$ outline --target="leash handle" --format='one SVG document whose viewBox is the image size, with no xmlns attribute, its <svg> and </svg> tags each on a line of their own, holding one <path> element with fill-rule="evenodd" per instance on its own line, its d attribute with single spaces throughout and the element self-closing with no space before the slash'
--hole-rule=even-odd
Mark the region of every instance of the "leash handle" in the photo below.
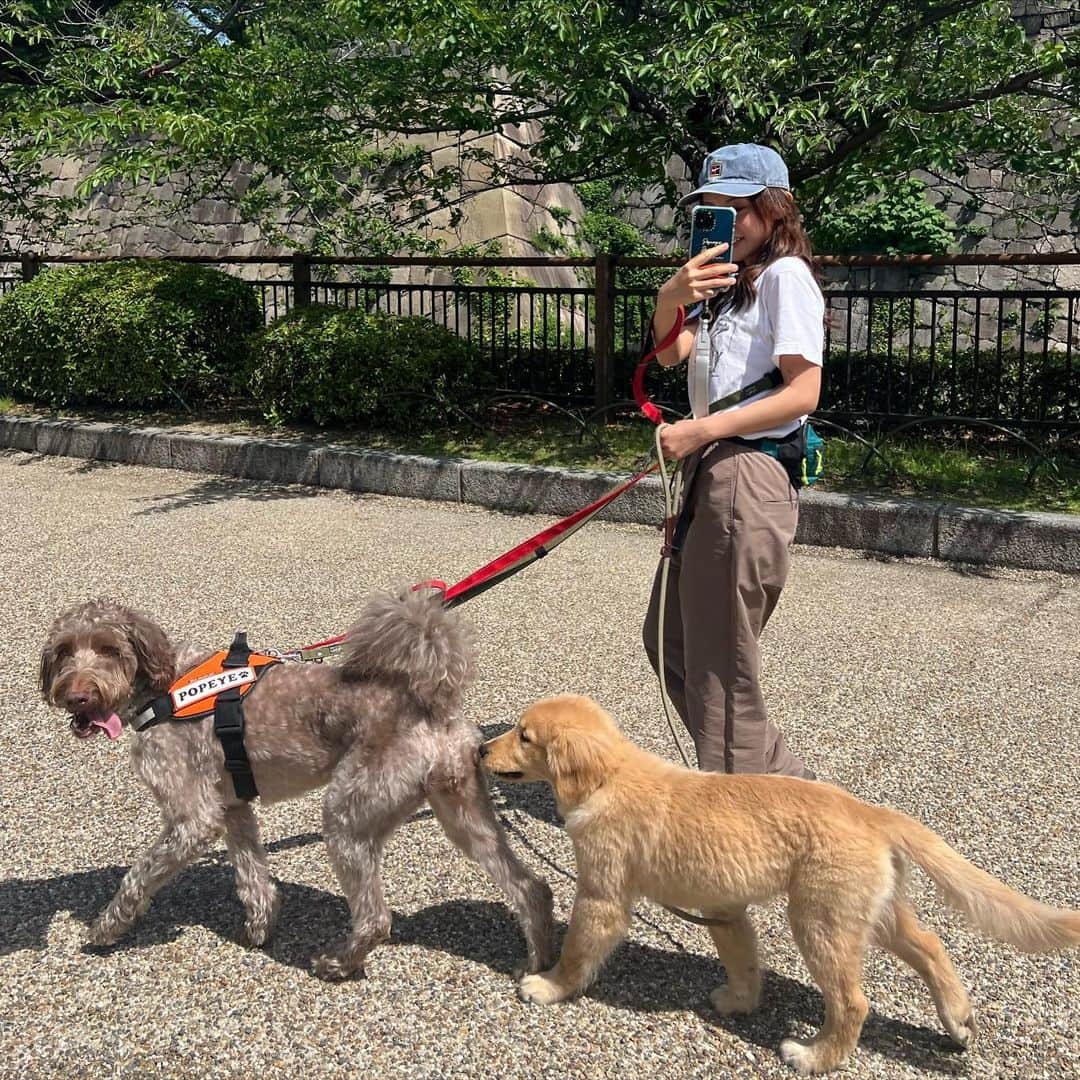
<svg viewBox="0 0 1080 1080">
<path fill-rule="evenodd" d="M 634 373 L 632 385 L 635 400 L 643 414 L 657 426 L 664 422 L 661 410 L 651 400 L 646 393 L 644 387 L 645 372 L 649 364 L 657 355 L 675 343 L 685 323 L 685 308 L 680 305 L 677 310 L 676 320 L 672 328 L 658 344 L 641 358 Z M 651 319 L 650 324 L 650 336 L 655 340 L 653 333 L 653 323 Z"/>
<path fill-rule="evenodd" d="M 415 592 L 425 588 L 432 588 L 444 594 L 448 591 L 448 586 L 446 582 L 440 579 L 432 579 L 419 582 L 411 586 L 410 591 Z"/>
</svg>

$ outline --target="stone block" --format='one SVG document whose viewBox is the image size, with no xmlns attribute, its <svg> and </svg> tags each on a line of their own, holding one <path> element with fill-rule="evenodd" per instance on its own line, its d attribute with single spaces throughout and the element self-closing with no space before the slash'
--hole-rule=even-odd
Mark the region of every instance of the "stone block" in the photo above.
<svg viewBox="0 0 1080 1080">
<path fill-rule="evenodd" d="M 1065 11 L 1050 12 L 1043 16 L 1043 27 L 1048 30 L 1064 28 L 1068 27 L 1073 24 L 1075 17 L 1075 12 L 1064 10 Z"/>
<path fill-rule="evenodd" d="M 236 460 L 237 475 L 251 479 L 271 482 L 315 485 L 319 483 L 321 448 L 311 444 L 259 439 L 247 439 Z"/>
<path fill-rule="evenodd" d="M 1080 289 L 1080 265 L 1066 265 L 1055 268 L 1055 284 L 1059 289 L 1068 290 Z"/>
<path fill-rule="evenodd" d="M 955 561 L 1000 565 L 1074 573 L 1080 572 L 1080 516 L 971 509 L 945 505 L 940 511 L 938 529 L 938 553 L 941 558 Z"/>
<path fill-rule="evenodd" d="M 131 464 L 159 468 L 173 468 L 170 437 L 173 433 L 165 429 L 149 427 L 129 428 L 114 424 L 112 433 L 107 437 L 104 452 L 107 460 L 124 461 Z"/>
<path fill-rule="evenodd" d="M 167 437 L 172 467 L 189 471 L 215 473 L 233 476 L 243 476 L 242 467 L 247 458 L 247 445 L 251 440 L 234 436 L 220 436 L 171 432 Z"/>
<path fill-rule="evenodd" d="M 629 475 L 487 462 L 465 462 L 461 469 L 461 501 L 499 510 L 553 515 L 562 518 L 580 510 L 630 479 Z M 646 477 L 597 514 L 600 519 L 640 523 L 660 523 L 662 519 L 662 494 L 656 477 Z"/>
<path fill-rule="evenodd" d="M 459 471 L 462 463 L 454 459 L 433 458 L 384 452 L 331 447 L 323 449 L 319 457 L 318 484 L 326 487 L 407 497 L 447 501 L 460 501 Z"/>
<path fill-rule="evenodd" d="M 32 453 L 36 451 L 36 429 L 37 421 L 26 418 L 0 414 L 0 446 Z"/>
<path fill-rule="evenodd" d="M 36 449 L 38 453 L 51 455 L 97 459 L 101 457 L 101 450 L 105 441 L 105 424 L 81 424 L 75 421 L 59 420 L 38 420 L 36 431 Z"/>
<path fill-rule="evenodd" d="M 935 554 L 935 529 L 938 504 L 919 500 L 896 500 L 860 495 L 848 495 L 810 490 L 801 494 L 799 521 L 796 539 L 799 543 L 823 546 L 872 550 L 895 555 L 930 557 Z"/>
</svg>

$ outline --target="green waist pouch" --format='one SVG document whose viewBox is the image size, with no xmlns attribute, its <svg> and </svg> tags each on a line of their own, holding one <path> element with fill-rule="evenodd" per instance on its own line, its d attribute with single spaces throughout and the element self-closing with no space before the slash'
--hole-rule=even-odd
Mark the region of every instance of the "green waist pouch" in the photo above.
<svg viewBox="0 0 1080 1080">
<path fill-rule="evenodd" d="M 824 465 L 823 456 L 824 442 L 808 421 L 783 439 L 747 439 L 737 438 L 732 440 L 762 451 L 777 459 L 785 469 L 795 490 L 815 483 L 823 474 Z"/>
</svg>

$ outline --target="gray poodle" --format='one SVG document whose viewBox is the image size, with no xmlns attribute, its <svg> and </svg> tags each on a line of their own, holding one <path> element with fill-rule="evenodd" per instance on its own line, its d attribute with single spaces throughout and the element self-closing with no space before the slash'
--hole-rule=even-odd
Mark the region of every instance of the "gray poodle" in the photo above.
<svg viewBox="0 0 1080 1080">
<path fill-rule="evenodd" d="M 271 667 L 245 700 L 245 744 L 260 796 L 266 803 L 292 798 L 323 786 L 323 831 L 332 865 L 351 910 L 352 930 L 338 948 L 312 958 L 315 973 L 332 980 L 362 971 L 369 950 L 389 936 L 391 920 L 380 880 L 381 855 L 387 839 L 426 799 L 450 840 L 476 861 L 503 890 L 525 933 L 529 972 L 547 969 L 553 960 L 551 891 L 516 858 L 496 817 L 478 766 L 479 731 L 460 717 L 461 696 L 472 675 L 473 637 L 459 617 L 442 606 L 439 593 L 404 589 L 374 595 L 349 633 L 340 666 L 289 661 Z M 273 931 L 279 904 L 251 805 L 237 797 L 210 717 L 198 721 L 170 720 L 132 733 L 133 769 L 161 806 L 164 830 L 131 867 L 116 894 L 89 929 L 91 944 L 109 945 L 125 934 L 165 882 L 224 835 L 246 917 L 247 942 L 262 945 Z M 145 616 L 108 601 L 94 601 L 65 612 L 53 623 L 41 656 L 41 688 L 45 701 L 70 713 L 72 731 L 83 738 L 104 729 L 113 739 L 179 676 L 213 654 L 211 650 L 171 643 L 162 629 Z"/>
</svg>

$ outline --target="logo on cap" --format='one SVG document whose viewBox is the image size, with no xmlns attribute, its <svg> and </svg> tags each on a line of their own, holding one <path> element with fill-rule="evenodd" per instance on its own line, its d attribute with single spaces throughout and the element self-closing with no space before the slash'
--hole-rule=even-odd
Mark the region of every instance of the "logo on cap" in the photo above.
<svg viewBox="0 0 1080 1080">
<path fill-rule="evenodd" d="M 722 177 L 724 168 L 724 162 L 719 159 L 714 159 L 709 162 L 708 169 L 708 178 L 710 181 Z"/>
</svg>

